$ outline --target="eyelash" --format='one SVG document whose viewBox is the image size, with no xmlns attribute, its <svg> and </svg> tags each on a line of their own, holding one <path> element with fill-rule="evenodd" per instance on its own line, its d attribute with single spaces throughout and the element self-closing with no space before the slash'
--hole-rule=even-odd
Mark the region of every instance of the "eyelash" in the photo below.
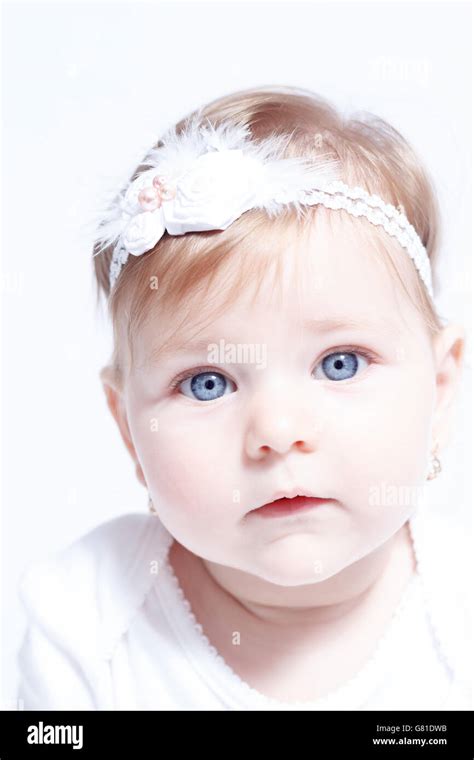
<svg viewBox="0 0 474 760">
<path fill-rule="evenodd" d="M 206 372 L 213 372 L 224 375 L 222 371 L 214 367 L 202 366 L 191 370 L 187 370 L 181 373 L 173 380 L 169 384 L 168 388 L 175 391 L 183 381 L 198 374 Z M 336 353 L 356 353 L 364 357 L 368 362 L 377 363 L 378 358 L 374 353 L 356 346 L 344 346 L 328 352 L 319 360 L 318 364 L 323 361 L 326 357 Z"/>
</svg>

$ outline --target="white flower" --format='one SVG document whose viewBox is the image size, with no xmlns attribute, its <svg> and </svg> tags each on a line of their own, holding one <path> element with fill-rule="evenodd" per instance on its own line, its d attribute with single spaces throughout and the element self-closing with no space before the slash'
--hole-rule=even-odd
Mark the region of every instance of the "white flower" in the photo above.
<svg viewBox="0 0 474 760">
<path fill-rule="evenodd" d="M 123 234 L 123 245 L 130 254 L 137 256 L 153 248 L 164 233 L 165 227 L 161 208 L 154 211 L 146 211 L 138 214 L 132 217 Z"/>
<path fill-rule="evenodd" d="M 179 235 L 191 231 L 225 229 L 240 215 L 254 206 L 260 189 L 262 168 L 258 162 L 243 154 L 243 150 L 223 150 L 203 154 L 196 159 L 191 166 L 178 180 L 175 199 L 163 202 L 162 210 L 167 231 L 173 235 Z"/>
</svg>

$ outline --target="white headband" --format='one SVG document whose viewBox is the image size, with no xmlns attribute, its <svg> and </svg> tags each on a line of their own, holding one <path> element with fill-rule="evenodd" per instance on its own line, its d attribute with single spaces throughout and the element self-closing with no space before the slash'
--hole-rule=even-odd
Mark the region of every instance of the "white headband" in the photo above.
<svg viewBox="0 0 474 760">
<path fill-rule="evenodd" d="M 173 128 L 162 138 L 161 146 L 150 151 L 142 164 L 146 169 L 123 189 L 119 196 L 102 215 L 97 255 L 110 246 L 114 245 L 109 274 L 111 290 L 130 254 L 138 256 L 152 249 L 165 233 L 175 235 L 208 230 L 224 230 L 249 209 L 265 209 L 271 218 L 291 203 L 300 213 L 302 206 L 320 205 L 331 209 L 343 209 L 355 217 L 363 216 L 374 225 L 383 227 L 388 234 L 397 239 L 413 261 L 429 295 L 433 298 L 430 260 L 416 231 L 401 210 L 358 187 L 350 187 L 340 180 L 338 162 L 323 156 L 316 160 L 305 157 L 280 158 L 290 136 L 274 135 L 254 143 L 248 126 L 225 123 L 203 125 L 198 112 L 195 117 L 190 119 L 179 136 Z"/>
</svg>

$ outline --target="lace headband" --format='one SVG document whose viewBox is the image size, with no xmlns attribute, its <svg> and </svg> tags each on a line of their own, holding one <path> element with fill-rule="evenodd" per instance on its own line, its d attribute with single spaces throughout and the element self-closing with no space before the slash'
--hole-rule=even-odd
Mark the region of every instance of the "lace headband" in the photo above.
<svg viewBox="0 0 474 760">
<path fill-rule="evenodd" d="M 118 197 L 101 215 L 100 235 L 96 242 L 96 256 L 113 245 L 109 276 L 111 290 L 130 255 L 138 256 L 152 249 L 165 233 L 175 235 L 210 230 L 224 230 L 249 209 L 264 209 L 271 218 L 291 204 L 300 214 L 303 207 L 320 204 L 329 209 L 342 209 L 354 217 L 363 217 L 395 238 L 411 258 L 429 295 L 433 299 L 430 260 L 420 238 L 400 207 L 396 207 L 359 187 L 350 187 L 340 180 L 338 161 L 322 156 L 316 160 L 305 157 L 280 158 L 289 138 L 288 135 L 273 135 L 259 142 L 253 142 L 248 126 L 223 122 L 216 126 L 209 123 L 204 126 L 197 112 L 179 136 L 173 128 L 162 138 L 160 147 L 150 150 L 142 164 L 144 170 L 120 192 Z"/>
</svg>

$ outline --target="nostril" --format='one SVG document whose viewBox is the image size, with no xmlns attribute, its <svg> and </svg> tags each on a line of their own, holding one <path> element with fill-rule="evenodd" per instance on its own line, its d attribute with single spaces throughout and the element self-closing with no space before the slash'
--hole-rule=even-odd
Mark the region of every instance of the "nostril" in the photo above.
<svg viewBox="0 0 474 760">
<path fill-rule="evenodd" d="M 294 445 L 298 450 L 306 452 L 311 451 L 313 450 L 311 446 L 307 441 L 300 440 L 296 441 L 295 441 Z"/>
</svg>

